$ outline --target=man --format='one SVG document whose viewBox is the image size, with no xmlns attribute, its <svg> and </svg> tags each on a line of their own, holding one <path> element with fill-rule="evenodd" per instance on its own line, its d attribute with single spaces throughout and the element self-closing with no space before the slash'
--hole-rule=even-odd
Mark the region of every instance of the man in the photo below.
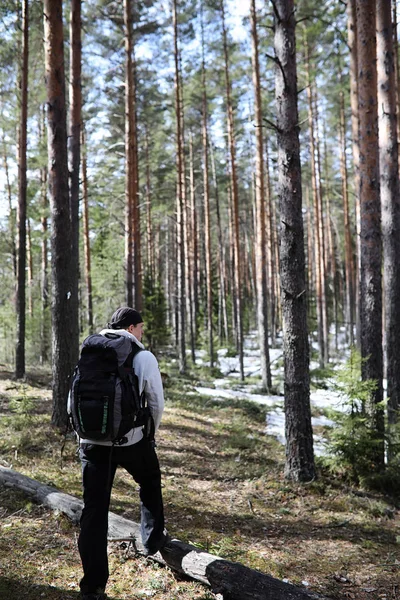
<svg viewBox="0 0 400 600">
<path fill-rule="evenodd" d="M 154 441 L 143 436 L 143 427 L 135 427 L 128 432 L 117 446 L 111 442 L 80 439 L 80 456 L 82 464 L 82 475 L 84 507 L 80 523 L 81 527 L 78 545 L 83 567 L 84 575 L 80 583 L 82 600 L 102 600 L 106 598 L 105 589 L 109 574 L 107 552 L 108 513 L 112 486 L 117 466 L 125 468 L 140 486 L 141 514 L 141 531 L 144 548 L 148 555 L 154 554 L 165 545 L 167 537 L 164 527 L 164 519 L 161 486 L 161 475 Z M 139 312 L 129 307 L 121 307 L 113 314 L 107 329 L 100 332 L 101 336 L 110 333 L 129 337 L 140 349 L 133 359 L 133 369 L 138 378 L 140 394 L 144 393 L 154 424 L 155 432 L 159 427 L 164 407 L 164 400 L 162 382 L 157 360 L 151 352 L 145 350 L 141 341 L 144 327 L 143 320 Z"/>
</svg>

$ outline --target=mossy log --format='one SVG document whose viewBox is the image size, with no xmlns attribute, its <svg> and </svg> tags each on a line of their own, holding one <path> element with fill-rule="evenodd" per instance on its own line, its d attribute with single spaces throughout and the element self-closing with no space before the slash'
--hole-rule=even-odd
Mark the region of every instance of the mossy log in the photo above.
<svg viewBox="0 0 400 600">
<path fill-rule="evenodd" d="M 212 591 L 224 600 L 328 600 L 327 598 L 284 582 L 263 573 L 205 552 L 191 545 L 172 539 L 152 559 L 211 587 Z M 10 469 L 0 466 L 0 484 L 21 491 L 38 503 L 67 515 L 75 524 L 79 524 L 83 504 L 81 500 L 71 495 L 60 492 L 55 488 L 37 481 Z M 111 542 L 124 540 L 133 542 L 139 554 L 144 553 L 140 537 L 140 525 L 132 521 L 110 512 L 108 537 Z"/>
</svg>

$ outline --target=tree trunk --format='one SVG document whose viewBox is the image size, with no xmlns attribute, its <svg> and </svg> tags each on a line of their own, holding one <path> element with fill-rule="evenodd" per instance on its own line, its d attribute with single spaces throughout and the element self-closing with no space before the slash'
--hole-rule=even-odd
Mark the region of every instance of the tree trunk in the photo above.
<svg viewBox="0 0 400 600">
<path fill-rule="evenodd" d="M 8 221 L 9 225 L 10 243 L 12 260 L 13 268 L 13 272 L 16 279 L 17 273 L 17 260 L 16 237 L 16 233 L 15 218 L 14 211 L 12 205 L 12 193 L 10 180 L 9 175 L 7 152 L 4 130 L 2 130 L 3 161 L 4 168 L 5 182 L 7 192 L 8 208 L 9 214 Z"/>
<path fill-rule="evenodd" d="M 399 53 L 398 30 L 397 7 L 397 0 L 392 0 L 392 26 L 393 42 L 394 58 L 395 80 L 396 113 L 397 139 L 400 140 L 400 79 L 399 72 L 400 68 L 399 61 Z M 400 154 L 398 151 L 399 165 L 400 170 Z"/>
<path fill-rule="evenodd" d="M 354 174 L 354 187 L 356 226 L 356 268 L 354 276 L 353 287 L 355 298 L 359 297 L 360 291 L 360 262 L 361 258 L 360 243 L 360 163 L 359 130 L 358 84 L 358 55 L 356 5 L 356 0 L 348 0 L 347 4 L 348 26 L 348 40 L 350 63 L 350 96 L 352 143 L 353 166 Z M 356 301 L 356 338 L 357 346 L 360 347 L 360 305 Z"/>
<path fill-rule="evenodd" d="M 310 63 L 309 48 L 307 38 L 307 34 L 305 33 L 304 43 L 305 47 L 305 60 L 307 91 L 308 105 L 308 117 L 310 141 L 311 178 L 314 212 L 314 223 L 316 232 L 315 239 L 316 281 L 316 297 L 317 317 L 319 356 L 319 364 L 322 369 L 325 365 L 325 348 L 326 342 L 324 324 L 324 296 L 325 292 L 324 281 L 325 276 L 324 269 L 324 261 L 321 231 L 323 230 L 322 223 L 321 199 L 317 181 L 316 150 L 313 108 L 313 91 L 310 73 Z"/>
<path fill-rule="evenodd" d="M 349 329 L 349 342 L 352 347 L 354 343 L 354 290 L 353 286 L 354 280 L 353 255 L 349 204 L 348 183 L 348 177 L 346 157 L 346 143 L 345 120 L 344 92 L 340 90 L 340 122 L 339 133 L 340 155 L 340 167 L 342 186 L 343 208 L 345 246 L 345 274 L 346 296 L 346 308 L 345 312 L 346 330 Z"/>
<path fill-rule="evenodd" d="M 49 307 L 49 289 L 48 266 L 48 207 L 47 184 L 47 167 L 45 166 L 40 169 L 41 193 L 41 223 L 42 229 L 41 252 L 41 311 L 40 342 L 40 363 L 43 364 L 49 361 L 50 356 L 49 331 L 50 322 Z M 41 106 L 39 120 L 39 139 L 42 144 L 45 136 L 45 105 Z"/>
<path fill-rule="evenodd" d="M 28 106 L 28 67 L 29 45 L 29 15 L 28 0 L 23 0 L 22 9 L 22 61 L 20 75 L 21 103 L 20 110 L 20 123 L 18 141 L 18 182 L 19 186 L 17 228 L 18 233 L 17 242 L 17 276 L 16 305 L 17 335 L 15 358 L 15 375 L 17 379 L 24 377 L 25 373 L 25 345 L 26 323 L 26 293 L 25 289 L 26 281 L 26 223 L 27 201 L 27 128 Z"/>
<path fill-rule="evenodd" d="M 132 104 L 131 108 L 132 114 L 133 156 L 133 214 L 132 212 L 133 223 L 132 227 L 133 233 L 133 259 L 134 305 L 137 310 L 142 311 L 143 305 L 142 259 L 141 238 L 139 194 L 139 167 L 138 144 L 137 111 L 137 105 L 136 92 L 137 86 L 136 63 L 134 47 L 134 36 L 132 31 L 132 67 L 133 71 L 132 78 Z"/>
<path fill-rule="evenodd" d="M 184 248 L 185 224 L 184 220 L 185 200 L 185 178 L 183 136 L 182 107 L 182 93 L 179 54 L 178 32 L 177 9 L 177 0 L 173 0 L 174 53 L 175 71 L 175 95 L 176 129 L 177 179 L 177 300 L 177 311 L 178 321 L 177 325 L 178 341 L 179 369 L 181 374 L 186 373 L 186 367 L 185 314 L 185 255 Z"/>
<path fill-rule="evenodd" d="M 270 332 L 272 345 L 274 346 L 276 342 L 277 331 L 278 327 L 277 308 L 277 300 L 280 296 L 277 293 L 277 286 L 279 267 L 279 260 L 276 255 L 277 251 L 276 226 L 276 221 L 275 208 L 272 196 L 270 179 L 269 164 L 268 139 L 266 139 L 265 146 L 265 193 L 267 209 L 267 234 L 268 256 L 268 272 L 269 294 L 269 304 L 271 319 Z"/>
<path fill-rule="evenodd" d="M 192 250 L 194 241 L 193 237 L 198 232 L 194 232 L 192 219 L 194 214 L 191 207 L 195 205 L 195 179 L 194 170 L 193 139 L 191 131 L 189 137 L 189 161 L 190 201 L 185 203 L 184 211 L 185 221 L 185 264 L 186 286 L 186 311 L 189 321 L 190 346 L 191 350 L 191 357 L 193 364 L 196 362 L 195 349 L 196 338 L 195 331 L 195 315 L 193 299 L 195 286 L 193 276 L 192 263 L 191 259 L 193 254 Z M 184 114 L 181 119 L 183 121 Z"/>
<path fill-rule="evenodd" d="M 384 0 L 377 0 L 377 64 L 378 86 L 379 127 L 380 175 L 382 218 L 382 232 L 384 263 L 383 277 L 384 281 L 385 317 L 385 341 L 388 412 L 389 429 L 397 422 L 400 400 L 400 267 L 399 263 L 400 249 L 400 198 L 398 162 L 398 150 L 396 108 L 394 54 L 390 4 Z M 393 458 L 394 450 L 389 442 L 389 453 Z"/>
<path fill-rule="evenodd" d="M 296 481 L 309 481 L 315 477 L 309 386 L 309 349 L 307 328 L 304 241 L 302 211 L 301 173 L 297 100 L 295 20 L 293 0 L 274 0 L 275 24 L 275 43 L 276 67 L 275 71 L 277 114 L 278 152 L 278 191 L 280 206 L 281 231 L 280 264 L 284 329 L 285 394 L 286 440 L 286 457 L 285 476 Z"/>
<path fill-rule="evenodd" d="M 26 249 L 27 255 L 27 259 L 28 289 L 28 312 L 30 317 L 33 318 L 33 257 L 32 250 L 31 229 L 30 220 L 31 219 L 27 218 L 26 225 L 26 230 L 27 236 L 26 243 L 27 241 Z"/>
<path fill-rule="evenodd" d="M 377 467 L 384 465 L 384 419 L 383 410 L 379 404 L 383 398 L 382 307 L 382 277 L 381 273 L 382 263 L 381 216 L 379 186 L 379 156 L 378 133 L 376 53 L 376 11 L 375 0 L 357 0 L 358 95 L 359 99 L 360 198 L 361 236 L 360 240 L 361 258 L 360 285 L 360 314 L 361 334 L 362 376 L 363 380 L 376 380 L 376 390 L 371 395 L 368 410 L 373 418 L 375 433 L 375 458 Z"/>
<path fill-rule="evenodd" d="M 132 307 L 134 303 L 134 296 L 133 292 L 134 276 L 133 241 L 133 228 L 135 213 L 135 175 L 134 120 L 133 76 L 132 53 L 132 47 L 133 29 L 131 4 L 133 0 L 124 0 L 124 26 L 125 48 L 125 254 L 126 276 L 126 301 L 127 305 Z"/>
<path fill-rule="evenodd" d="M 210 141 L 210 153 L 213 183 L 215 196 L 216 218 L 218 246 L 219 284 L 219 297 L 220 307 L 219 311 L 220 317 L 219 331 L 220 343 L 222 340 L 222 330 L 223 330 L 226 343 L 229 339 L 229 333 L 227 309 L 226 296 L 226 272 L 225 250 L 224 241 L 222 233 L 221 216 L 219 196 L 218 185 L 215 162 L 215 158 L 212 139 Z"/>
<path fill-rule="evenodd" d="M 149 134 L 147 125 L 146 124 L 145 133 L 145 146 L 146 168 L 146 207 L 147 225 L 146 229 L 147 237 L 147 259 L 148 269 L 153 282 L 155 279 L 155 259 L 154 246 L 152 222 L 152 209 L 151 186 L 150 156 L 149 151 Z"/>
<path fill-rule="evenodd" d="M 75 274 L 71 258 L 71 223 L 69 205 L 66 120 L 62 4 L 62 0 L 44 0 L 45 65 L 46 72 L 48 130 L 48 178 L 52 225 L 51 243 L 52 265 L 52 332 L 53 411 L 52 420 L 53 425 L 60 428 L 65 428 L 67 423 L 67 414 L 66 407 L 70 376 L 74 365 L 71 356 L 71 346 L 65 342 L 73 337 L 73 314 L 70 300 L 73 287 L 72 280 Z"/>
<path fill-rule="evenodd" d="M 256 164 L 255 198 L 256 204 L 256 225 L 255 248 L 256 274 L 257 316 L 261 365 L 261 376 L 264 390 L 271 391 L 271 376 L 268 341 L 268 310 L 267 287 L 267 271 L 268 267 L 266 253 L 267 249 L 266 240 L 265 188 L 264 167 L 263 128 L 259 58 L 256 6 L 255 0 L 251 0 L 250 10 L 252 41 L 252 67 L 255 104 Z"/>
<path fill-rule="evenodd" d="M 72 336 L 69 342 L 71 349 L 71 357 L 74 363 L 78 361 L 79 347 L 79 300 L 78 296 L 79 278 L 79 208 L 80 186 L 80 150 L 82 100 L 81 93 L 81 71 L 82 55 L 81 32 L 81 0 L 71 0 L 70 19 L 70 76 L 69 93 L 70 115 L 70 127 L 68 140 L 69 160 L 70 194 L 71 240 L 71 260 L 74 273 L 72 281 L 71 297 L 70 301 L 72 316 L 71 330 Z"/>
<path fill-rule="evenodd" d="M 323 329 L 324 347 L 323 345 L 324 360 L 324 364 L 329 363 L 329 329 L 328 306 L 328 267 L 330 222 L 329 221 L 329 210 L 327 206 L 326 211 L 326 217 L 324 214 L 324 203 L 328 204 L 328 200 L 322 182 L 322 163 L 320 147 L 318 117 L 318 110 L 317 91 L 314 81 L 313 85 L 314 91 L 312 95 L 313 104 L 312 109 L 312 115 L 315 125 L 315 144 L 317 163 L 317 187 L 318 191 L 317 198 L 319 205 L 319 212 L 320 216 L 319 225 L 319 232 L 321 255 L 321 285 Z"/>
<path fill-rule="evenodd" d="M 239 563 L 234 563 L 212 554 L 207 553 L 192 545 L 174 539 L 169 541 L 163 549 L 155 555 L 152 559 L 190 578 L 209 586 L 214 593 L 230 600 L 329 600 L 317 594 L 281 581 L 268 575 L 244 566 Z M 60 492 L 55 488 L 44 484 L 0 465 L 0 481 L 4 486 L 20 491 L 35 501 L 51 509 L 65 514 L 76 525 L 78 526 L 83 506 L 83 501 L 71 495 Z M 113 541 L 132 541 L 138 553 L 142 554 L 144 549 L 141 543 L 140 524 L 139 524 L 109 511 L 108 520 L 108 540 Z"/>
<path fill-rule="evenodd" d="M 93 333 L 93 310 L 92 287 L 91 264 L 90 232 L 89 219 L 89 199 L 88 190 L 87 167 L 87 151 L 85 131 L 84 125 L 82 124 L 81 134 L 82 144 L 82 178 L 83 200 L 83 221 L 84 249 L 85 271 L 85 277 L 87 300 L 87 322 L 89 333 Z"/>
<path fill-rule="evenodd" d="M 225 8 L 224 4 L 225 0 L 220 0 L 221 9 L 224 59 L 226 94 L 227 124 L 228 132 L 228 140 L 230 164 L 230 171 L 232 202 L 233 239 L 235 258 L 235 265 L 234 274 L 237 330 L 237 335 L 239 359 L 240 379 L 244 381 L 243 344 L 242 298 L 241 260 L 239 220 L 239 199 L 236 166 L 236 148 L 234 126 L 234 116 L 232 98 L 232 93 L 229 68 L 229 60 L 227 36 L 225 17 Z"/>
<path fill-rule="evenodd" d="M 207 317 L 208 345 L 210 360 L 210 367 L 214 368 L 213 322 L 213 301 L 212 278 L 211 230 L 210 211 L 209 176 L 209 169 L 208 148 L 209 144 L 208 137 L 208 118 L 207 99 L 206 76 L 204 49 L 204 41 L 203 14 L 201 23 L 202 29 L 202 132 L 203 154 L 203 184 L 204 204 L 205 226 L 206 277 L 207 301 Z"/>
</svg>

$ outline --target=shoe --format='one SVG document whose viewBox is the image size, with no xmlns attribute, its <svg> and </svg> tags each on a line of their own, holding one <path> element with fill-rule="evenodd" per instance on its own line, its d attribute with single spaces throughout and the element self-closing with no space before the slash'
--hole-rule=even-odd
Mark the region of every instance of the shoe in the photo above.
<svg viewBox="0 0 400 600">
<path fill-rule="evenodd" d="M 103 589 L 99 588 L 96 592 L 92 593 L 89 593 L 81 594 L 81 600 L 107 600 L 107 596 L 104 591 Z"/>
<path fill-rule="evenodd" d="M 158 544 L 154 547 L 149 548 L 147 547 L 144 548 L 144 553 L 145 557 L 152 556 L 163 549 L 167 543 L 171 540 L 171 537 L 165 529 L 164 532 L 163 536 Z"/>
</svg>

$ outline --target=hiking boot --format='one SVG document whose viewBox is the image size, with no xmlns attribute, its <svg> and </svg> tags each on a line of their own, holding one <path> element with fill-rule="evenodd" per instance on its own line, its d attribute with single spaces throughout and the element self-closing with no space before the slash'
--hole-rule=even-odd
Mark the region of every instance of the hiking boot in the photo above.
<svg viewBox="0 0 400 600">
<path fill-rule="evenodd" d="M 81 593 L 81 600 L 107 600 L 107 596 L 104 591 L 104 589 L 98 588 L 96 592 L 92 593 Z"/>
<path fill-rule="evenodd" d="M 163 536 L 160 541 L 156 546 L 149 548 L 145 546 L 143 554 L 147 557 L 152 556 L 163 549 L 166 544 L 171 540 L 171 537 L 165 529 L 163 535 Z"/>
</svg>

